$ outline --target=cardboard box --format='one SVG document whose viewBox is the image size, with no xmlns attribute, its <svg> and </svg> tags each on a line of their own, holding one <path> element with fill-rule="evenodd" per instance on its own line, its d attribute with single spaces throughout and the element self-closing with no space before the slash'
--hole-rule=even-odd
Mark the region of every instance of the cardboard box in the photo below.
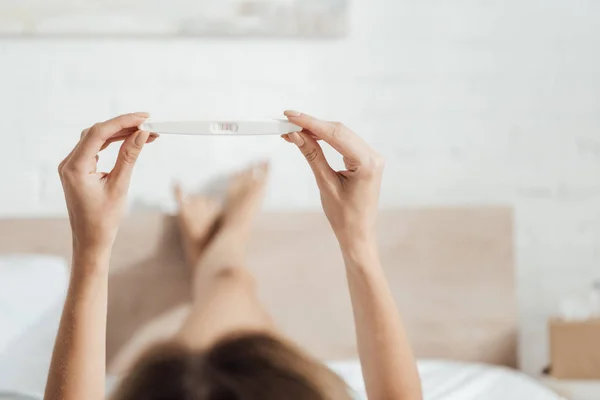
<svg viewBox="0 0 600 400">
<path fill-rule="evenodd" d="M 566 321 L 558 319 L 553 319 L 549 321 L 549 332 L 550 354 L 551 367 L 550 372 L 551 376 L 561 379 L 600 379 L 600 318 L 583 321 Z"/>
</svg>

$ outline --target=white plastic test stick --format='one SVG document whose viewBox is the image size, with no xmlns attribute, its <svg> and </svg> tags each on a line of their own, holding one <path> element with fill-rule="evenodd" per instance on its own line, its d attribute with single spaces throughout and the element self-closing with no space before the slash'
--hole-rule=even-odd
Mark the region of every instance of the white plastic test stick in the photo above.
<svg viewBox="0 0 600 400">
<path fill-rule="evenodd" d="M 211 121 L 207 120 L 203 121 L 175 121 L 165 122 L 159 121 L 155 122 L 150 120 L 142 124 L 139 128 L 143 130 L 160 134 L 191 135 L 278 135 L 301 131 L 302 128 L 285 120 L 272 119 L 274 120 L 231 120 Z"/>
</svg>

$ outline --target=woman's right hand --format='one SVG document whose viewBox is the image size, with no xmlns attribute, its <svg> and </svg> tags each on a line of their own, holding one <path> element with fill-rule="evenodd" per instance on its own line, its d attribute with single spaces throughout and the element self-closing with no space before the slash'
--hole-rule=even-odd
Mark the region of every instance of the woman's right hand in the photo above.
<svg viewBox="0 0 600 400">
<path fill-rule="evenodd" d="M 322 204 L 326 215 L 342 248 L 348 249 L 358 245 L 375 243 L 375 227 L 380 189 L 384 165 L 384 159 L 355 133 L 340 123 L 324 121 L 296 111 L 286 111 L 285 114 L 290 122 L 303 128 L 302 132 L 283 135 L 284 139 L 297 145 L 307 160 L 314 173 L 321 195 Z M 324 140 L 342 155 L 346 170 L 336 172 L 329 165 L 317 140 Z"/>
</svg>

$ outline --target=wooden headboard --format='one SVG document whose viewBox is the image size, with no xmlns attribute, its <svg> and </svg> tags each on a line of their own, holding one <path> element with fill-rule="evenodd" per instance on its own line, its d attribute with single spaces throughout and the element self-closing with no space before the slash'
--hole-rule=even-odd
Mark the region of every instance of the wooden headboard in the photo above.
<svg viewBox="0 0 600 400">
<path fill-rule="evenodd" d="M 447 358 L 512 366 L 516 366 L 516 304 L 514 278 L 512 212 L 508 208 L 471 207 L 412 209 L 381 212 L 379 234 L 383 263 L 416 353 L 420 357 Z M 342 359 L 356 356 L 351 309 L 339 247 L 322 213 L 265 213 L 259 219 L 250 248 L 249 268 L 256 274 L 261 295 L 279 327 L 302 345 L 323 359 Z M 149 319 L 189 300 L 188 273 L 183 262 L 174 218 L 159 213 L 133 214 L 123 224 L 113 252 L 109 288 L 108 337 L 108 355 L 109 361 L 138 327 Z M 70 257 L 71 240 L 68 221 L 64 219 L 22 219 L 18 220 L 0 220 L 0 253 L 48 253 Z"/>
</svg>

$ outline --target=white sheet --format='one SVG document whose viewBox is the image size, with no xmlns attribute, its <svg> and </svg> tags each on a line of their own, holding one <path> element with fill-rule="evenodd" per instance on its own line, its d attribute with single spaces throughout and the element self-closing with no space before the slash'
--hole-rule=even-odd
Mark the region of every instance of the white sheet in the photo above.
<svg viewBox="0 0 600 400">
<path fill-rule="evenodd" d="M 423 387 L 425 400 L 557 400 L 561 398 L 539 383 L 522 373 L 504 368 L 486 365 L 438 360 L 419 360 L 418 365 Z M 357 399 L 366 399 L 360 365 L 357 361 L 329 363 L 330 367 L 346 380 L 353 390 L 355 390 Z"/>
</svg>

